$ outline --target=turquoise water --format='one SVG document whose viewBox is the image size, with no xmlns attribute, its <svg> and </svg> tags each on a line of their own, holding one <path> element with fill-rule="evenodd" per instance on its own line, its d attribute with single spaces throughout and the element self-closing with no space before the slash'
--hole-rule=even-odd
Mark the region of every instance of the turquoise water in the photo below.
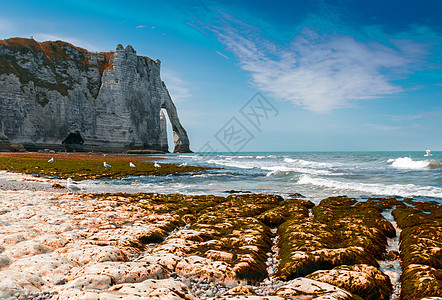
<svg viewBox="0 0 442 300">
<path fill-rule="evenodd" d="M 442 202 L 442 152 L 434 152 L 432 157 L 425 157 L 423 152 L 301 152 L 267 153 L 243 153 L 237 154 L 221 153 L 214 155 L 186 154 L 177 155 L 171 154 L 165 156 L 165 160 L 160 161 L 213 167 L 218 168 L 203 174 L 131 177 L 120 180 L 96 181 L 87 182 L 91 190 L 98 191 L 146 192 L 227 195 L 226 190 L 239 190 L 257 193 L 268 193 L 277 194 L 287 197 L 293 193 L 300 193 L 315 202 L 328 196 L 345 195 L 353 197 L 391 196 L 412 197 L 417 200 Z"/>
</svg>

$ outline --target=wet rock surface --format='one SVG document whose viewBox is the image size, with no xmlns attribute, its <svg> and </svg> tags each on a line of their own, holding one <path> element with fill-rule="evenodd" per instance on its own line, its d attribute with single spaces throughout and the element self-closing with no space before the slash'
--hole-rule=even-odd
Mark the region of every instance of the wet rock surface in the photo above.
<svg viewBox="0 0 442 300">
<path fill-rule="evenodd" d="M 317 270 L 328 269 L 341 265 L 366 264 L 379 267 L 375 258 L 384 252 L 387 244 L 387 237 L 395 235 L 394 227 L 380 214 L 379 210 L 373 208 L 355 207 L 356 200 L 344 197 L 330 198 L 322 200 L 318 206 L 312 207 L 313 216 L 308 217 L 307 209 L 294 213 L 279 227 L 281 255 L 281 263 L 278 275 L 288 279 L 307 275 Z"/>
<path fill-rule="evenodd" d="M 386 239 L 396 234 L 390 223 L 382 216 L 381 211 L 396 207 L 395 217 L 404 234 L 400 255 L 404 265 L 403 286 L 416 285 L 419 275 L 428 290 L 418 289 L 422 297 L 438 296 L 440 236 L 434 233 L 440 230 L 440 207 L 416 205 L 412 209 L 422 209 L 422 216 L 399 201 L 368 200 L 357 203 L 353 199 L 342 197 L 324 199 L 318 206 L 307 200 L 286 199 L 273 195 L 235 194 L 226 197 L 147 194 L 65 194 L 55 191 L 2 191 L 0 198 L 0 298 L 37 299 L 287 299 L 388 299 L 392 289 L 389 278 L 378 269 L 378 260 L 398 253 L 386 254 Z M 407 244 L 422 245 L 419 251 L 407 251 Z M 404 290 L 403 299 L 412 299 L 414 294 Z M 420 233 L 413 237 L 416 229 Z"/>
<path fill-rule="evenodd" d="M 411 202 L 412 206 L 396 208 L 392 213 L 398 225 L 402 230 L 401 234 L 400 255 L 402 261 L 403 273 L 401 277 L 402 290 L 401 299 L 418 299 L 428 297 L 442 297 L 442 208 L 440 205 L 428 203 Z"/>
<path fill-rule="evenodd" d="M 376 299 L 388 299 L 392 289 L 389 277 L 373 266 L 364 265 L 358 264 L 360 265 L 340 266 L 336 267 L 331 270 L 321 270 L 308 275 L 307 278 L 314 279 L 319 281 L 328 283 L 346 290 L 365 299 L 375 300 Z"/>
<path fill-rule="evenodd" d="M 285 285 L 278 289 L 276 294 L 284 298 L 297 299 L 328 299 L 351 300 L 355 298 L 348 292 L 330 284 L 306 278 L 300 277 L 287 282 Z"/>
</svg>

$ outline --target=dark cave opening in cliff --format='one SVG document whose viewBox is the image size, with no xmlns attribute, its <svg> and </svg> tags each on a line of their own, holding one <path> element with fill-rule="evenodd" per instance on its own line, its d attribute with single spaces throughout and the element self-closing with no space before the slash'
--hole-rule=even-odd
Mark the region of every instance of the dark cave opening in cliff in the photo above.
<svg viewBox="0 0 442 300">
<path fill-rule="evenodd" d="M 74 131 L 76 132 L 70 132 L 68 136 L 67 136 L 65 140 L 63 140 L 62 144 L 73 145 L 83 145 L 84 141 L 79 131 Z"/>
</svg>

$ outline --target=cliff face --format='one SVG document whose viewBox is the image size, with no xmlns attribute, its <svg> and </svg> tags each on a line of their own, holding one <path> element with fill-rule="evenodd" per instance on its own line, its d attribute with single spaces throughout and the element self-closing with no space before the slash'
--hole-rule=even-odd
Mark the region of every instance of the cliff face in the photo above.
<svg viewBox="0 0 442 300">
<path fill-rule="evenodd" d="M 176 109 L 165 85 L 160 79 L 160 61 L 138 56 L 131 46 L 123 47 L 118 45 L 115 52 L 103 53 L 92 53 L 61 41 L 40 43 L 30 39 L 15 38 L 0 41 L 0 123 L 4 122 L 0 138 L 11 143 L 19 143 L 30 149 L 50 148 L 109 151 L 121 151 L 129 149 L 148 149 L 168 151 L 166 125 L 163 110 L 167 112 L 174 134 L 175 147 L 174 152 L 190 152 L 188 136 L 180 123 Z"/>
</svg>

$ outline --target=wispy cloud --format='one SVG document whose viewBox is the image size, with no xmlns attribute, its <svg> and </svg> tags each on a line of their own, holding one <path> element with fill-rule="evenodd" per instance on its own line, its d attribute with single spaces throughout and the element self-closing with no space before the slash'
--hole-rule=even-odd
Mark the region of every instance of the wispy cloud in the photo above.
<svg viewBox="0 0 442 300">
<path fill-rule="evenodd" d="M 408 131 L 422 128 L 422 125 L 418 124 L 413 124 L 406 126 L 398 126 L 379 124 L 365 124 L 365 126 L 370 127 L 377 131 L 382 132 L 396 134 L 406 134 Z"/>
<path fill-rule="evenodd" d="M 180 78 L 179 74 L 170 70 L 163 70 L 161 76 L 167 87 L 169 91 L 174 102 L 178 102 L 182 101 L 187 98 L 191 97 L 191 94 L 188 85 L 185 81 Z"/>
<path fill-rule="evenodd" d="M 434 110 L 429 112 L 425 112 L 411 115 L 397 115 L 391 116 L 391 120 L 394 121 L 406 121 L 419 119 L 436 118 L 441 118 L 442 116 L 442 110 L 438 109 L 440 110 Z"/>
<path fill-rule="evenodd" d="M 48 33 L 38 33 L 33 36 L 35 40 L 40 41 L 54 41 L 59 40 L 67 42 L 79 47 L 83 48 L 89 51 L 102 51 L 104 50 L 97 46 L 86 41 L 73 37 L 63 35 Z"/>
<path fill-rule="evenodd" d="M 141 29 L 141 28 L 145 28 L 147 26 L 145 25 L 140 25 L 136 26 L 136 28 Z"/>
<path fill-rule="evenodd" d="M 402 92 L 403 88 L 392 83 L 393 77 L 407 72 L 409 67 L 425 52 L 422 45 L 406 40 L 391 41 L 390 47 L 375 41 L 362 41 L 347 35 L 337 34 L 328 34 L 307 28 L 302 29 L 288 45 L 280 45 L 262 37 L 261 31 L 257 28 L 234 18 L 222 12 L 219 24 L 210 24 L 206 27 L 214 33 L 221 42 L 235 55 L 243 69 L 249 71 L 253 82 L 258 88 L 271 94 L 276 98 L 290 101 L 314 112 L 325 113 L 335 109 L 352 106 L 356 101 L 384 97 Z"/>
<path fill-rule="evenodd" d="M 365 125 L 374 129 L 378 131 L 388 132 L 389 131 L 396 131 L 404 129 L 404 127 L 400 126 L 391 126 L 387 125 L 373 124 L 365 124 Z"/>
<path fill-rule="evenodd" d="M 217 54 L 225 58 L 226 59 L 230 60 L 230 58 L 226 55 L 218 51 L 216 51 L 216 55 Z"/>
</svg>

